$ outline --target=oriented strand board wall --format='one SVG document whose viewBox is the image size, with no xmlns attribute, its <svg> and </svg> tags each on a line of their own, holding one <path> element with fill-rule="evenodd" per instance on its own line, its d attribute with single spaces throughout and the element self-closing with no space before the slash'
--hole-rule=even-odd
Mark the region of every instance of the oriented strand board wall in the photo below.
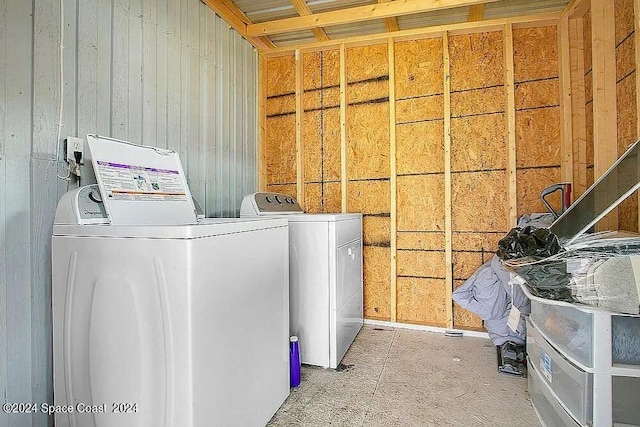
<svg viewBox="0 0 640 427">
<path fill-rule="evenodd" d="M 514 56 L 516 83 L 514 105 L 518 186 L 529 195 L 518 200 L 519 213 L 542 210 L 536 202 L 540 189 L 558 180 L 559 161 L 558 72 L 555 27 L 513 30 L 515 50 L 505 53 L 504 31 L 449 35 L 447 52 L 442 37 L 395 42 L 391 50 L 387 43 L 362 46 L 346 46 L 344 59 L 338 50 L 300 53 L 303 98 L 301 115 L 302 159 L 306 211 L 313 212 L 339 212 L 342 207 L 341 184 L 346 184 L 346 211 L 364 213 L 364 311 L 367 318 L 463 329 L 483 329 L 482 319 L 454 305 L 452 324 L 448 318 L 452 304 L 449 294 L 494 254 L 498 242 L 509 229 L 507 113 L 505 54 Z M 267 155 L 267 180 L 269 188 L 296 194 L 295 97 L 295 56 L 272 57 L 267 64 L 278 81 L 269 83 L 264 149 Z M 446 193 L 451 193 L 451 244 L 447 247 L 447 218 Z M 344 62 L 345 104 L 340 103 L 341 58 Z M 445 158 L 446 122 L 451 126 L 449 159 Z M 445 83 L 446 52 L 449 56 L 449 89 Z M 346 157 L 341 159 L 341 140 L 344 136 Z M 394 133 L 390 127 L 392 111 L 396 111 Z M 446 252 L 452 251 L 452 265 L 446 265 Z M 340 173 L 343 160 L 346 166 L 346 177 Z M 344 128 L 340 122 L 340 113 L 345 112 Z M 395 265 L 396 278 L 390 277 Z M 396 82 L 392 92 L 389 81 Z"/>
<path fill-rule="evenodd" d="M 633 0 L 616 0 L 614 4 L 615 8 L 615 30 L 616 56 L 617 134 L 618 156 L 622 155 L 631 144 L 637 140 L 636 71 L 634 17 L 634 9 Z M 638 231 L 638 193 L 635 193 L 621 204 L 619 208 L 619 230 Z"/>
<path fill-rule="evenodd" d="M 296 72 L 294 55 L 272 58 L 268 58 L 266 65 L 266 93 L 267 97 L 266 104 L 266 130 L 265 134 L 267 190 L 296 196 L 296 115 L 295 88 Z"/>
<path fill-rule="evenodd" d="M 557 26 L 548 26 L 535 28 L 517 29 L 513 30 L 516 128 L 517 208 L 518 215 L 548 211 L 540 199 L 540 192 L 550 185 L 561 181 L 560 166 L 560 118 L 557 37 Z M 560 210 L 560 195 L 549 199 L 555 209 Z"/>
<path fill-rule="evenodd" d="M 401 322 L 446 326 L 446 272 L 444 238 L 445 221 L 444 198 L 444 160 L 443 75 L 443 38 L 414 40 L 395 43 L 396 121 L 397 220 L 397 320 Z"/>
<path fill-rule="evenodd" d="M 451 126 L 452 216 L 453 246 L 453 268 L 454 288 L 458 286 L 471 275 L 476 268 L 491 258 L 496 248 L 496 243 L 506 232 L 509 226 L 507 222 L 508 209 L 506 172 L 507 160 L 504 72 L 503 32 L 491 32 L 454 36 L 450 37 Z M 454 309 L 454 326 L 460 328 L 482 328 L 482 322 L 480 318 L 456 305 Z"/>
<path fill-rule="evenodd" d="M 302 134 L 304 182 L 304 197 L 303 206 L 305 211 L 313 213 L 330 212 L 341 212 L 340 164 L 340 59 L 338 50 L 325 51 L 306 53 L 302 55 L 303 93 Z"/>
<path fill-rule="evenodd" d="M 364 274 L 364 312 L 367 317 L 386 320 L 390 320 L 390 157 L 389 126 L 389 88 L 388 49 L 386 44 L 350 48 L 346 49 L 346 103 L 347 187 L 348 212 L 363 212 Z"/>
</svg>

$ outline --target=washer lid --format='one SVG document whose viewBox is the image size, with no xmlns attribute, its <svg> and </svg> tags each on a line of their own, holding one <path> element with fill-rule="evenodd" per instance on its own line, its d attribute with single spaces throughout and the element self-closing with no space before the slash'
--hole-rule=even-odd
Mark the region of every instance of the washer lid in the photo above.
<svg viewBox="0 0 640 427">
<path fill-rule="evenodd" d="M 182 166 L 178 154 L 174 151 L 145 146 L 136 145 L 128 142 L 90 134 L 87 141 L 96 178 L 109 221 L 113 225 L 167 225 L 196 224 L 197 220 L 195 209 Z"/>
</svg>

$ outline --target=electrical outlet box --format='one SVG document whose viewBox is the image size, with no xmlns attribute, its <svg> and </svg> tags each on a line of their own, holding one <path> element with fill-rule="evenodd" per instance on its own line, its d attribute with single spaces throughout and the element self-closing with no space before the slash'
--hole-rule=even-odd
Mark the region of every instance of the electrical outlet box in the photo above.
<svg viewBox="0 0 640 427">
<path fill-rule="evenodd" d="M 65 140 L 66 145 L 65 148 L 65 159 L 68 163 L 72 160 L 76 162 L 76 153 L 80 153 L 80 161 L 76 163 L 81 165 L 84 164 L 84 150 L 83 152 L 84 145 L 84 141 L 82 138 L 72 137 L 67 137 Z"/>
</svg>

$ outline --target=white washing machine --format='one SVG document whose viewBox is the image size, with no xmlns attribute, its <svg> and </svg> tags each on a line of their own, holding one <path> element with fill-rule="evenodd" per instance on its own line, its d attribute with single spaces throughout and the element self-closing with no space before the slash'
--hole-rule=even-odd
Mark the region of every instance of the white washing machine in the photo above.
<svg viewBox="0 0 640 427">
<path fill-rule="evenodd" d="M 56 426 L 264 426 L 289 394 L 288 303 L 288 227 L 285 220 L 206 219 L 198 223 L 180 163 L 176 153 L 144 147 L 122 145 L 96 136 L 89 142 L 98 184 L 69 191 L 59 202 L 52 241 L 53 279 L 54 402 L 60 410 L 55 416 Z"/>
<path fill-rule="evenodd" d="M 274 193 L 254 193 L 244 197 L 241 207 L 240 217 L 287 217 L 289 224 L 290 281 L 290 333 L 299 337 L 302 363 L 325 367 L 336 368 L 361 328 L 363 323 L 362 214 L 305 214 L 295 199 L 286 195 Z"/>
</svg>

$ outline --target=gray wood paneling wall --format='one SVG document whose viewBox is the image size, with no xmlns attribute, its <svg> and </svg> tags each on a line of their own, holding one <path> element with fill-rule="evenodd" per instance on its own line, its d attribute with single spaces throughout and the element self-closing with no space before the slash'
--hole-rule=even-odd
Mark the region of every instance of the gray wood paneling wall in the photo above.
<svg viewBox="0 0 640 427">
<path fill-rule="evenodd" d="M 62 136 L 82 136 L 94 133 L 179 151 L 192 192 L 205 208 L 207 216 L 236 216 L 242 196 L 257 189 L 257 55 L 252 46 L 198 0 L 64 0 L 64 106 Z M 2 402 L 52 402 L 51 296 L 51 235 L 56 203 L 69 185 L 55 177 L 66 173 L 66 163 L 56 160 L 60 80 L 60 0 L 0 0 L 0 389 Z M 8 415 L 0 410 L 0 426 L 52 426 L 52 420 L 42 415 Z M 84 166 L 82 184 L 94 181 L 90 167 Z"/>
</svg>

